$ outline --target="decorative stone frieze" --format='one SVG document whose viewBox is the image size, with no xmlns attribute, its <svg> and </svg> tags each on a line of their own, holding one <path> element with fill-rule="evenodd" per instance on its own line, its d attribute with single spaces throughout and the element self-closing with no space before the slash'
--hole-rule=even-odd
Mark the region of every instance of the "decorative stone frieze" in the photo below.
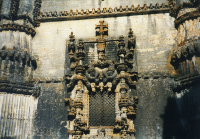
<svg viewBox="0 0 200 139">
<path fill-rule="evenodd" d="M 16 31 L 24 32 L 29 35 L 30 33 L 31 36 L 35 36 L 36 33 L 34 29 L 30 27 L 23 25 L 21 25 L 13 23 L 8 23 L 10 24 L 4 24 L 0 25 L 0 32 L 9 30 Z"/>
<path fill-rule="evenodd" d="M 100 25 L 96 25 L 96 38 L 98 60 L 92 60 L 89 65 L 83 65 L 85 57 L 84 44 L 84 40 L 80 39 L 77 47 L 75 44 L 75 38 L 72 32 L 70 36 L 69 35 L 68 52 L 71 65 L 71 70 L 76 72 L 71 72 L 71 75 L 66 75 L 65 78 L 67 85 L 67 91 L 71 94 L 69 98 L 65 98 L 66 104 L 69 105 L 68 116 L 70 120 L 70 127 L 68 127 L 68 132 L 71 138 L 82 138 L 82 136 L 86 137 L 90 137 L 90 130 L 89 125 L 96 125 L 101 124 L 101 120 L 106 121 L 102 118 L 110 114 L 105 114 L 101 115 L 101 110 L 96 113 L 100 113 L 98 117 L 100 123 L 92 123 L 91 119 L 96 117 L 90 115 L 95 115 L 92 110 L 96 104 L 92 104 L 92 99 L 96 97 L 105 98 L 105 100 L 101 100 L 99 99 L 97 103 L 104 102 L 109 108 L 109 103 L 117 103 L 111 105 L 116 106 L 116 110 L 118 114 L 116 120 L 121 122 L 116 122 L 115 126 L 112 126 L 113 134 L 120 137 L 125 137 L 135 133 L 133 122 L 136 113 L 138 100 L 137 96 L 129 96 L 128 93 L 131 89 L 135 89 L 137 78 L 137 72 L 128 72 L 128 69 L 132 68 L 135 47 L 136 41 L 136 36 L 133 35 L 132 29 L 129 30 L 127 47 L 124 41 L 124 36 L 119 36 L 117 47 L 118 51 L 117 55 L 119 58 L 119 63 L 111 60 L 111 61 L 106 60 L 106 39 L 104 38 L 108 36 L 108 25 L 104 21 L 100 21 Z M 117 97 L 109 101 L 110 99 L 109 95 Z M 110 123 L 109 120 L 109 116 L 105 119 Z M 104 12 L 108 11 L 104 8 Z M 123 10 L 121 6 L 121 12 Z M 111 125 L 103 124 L 105 125 L 109 126 Z"/>
<path fill-rule="evenodd" d="M 92 18 L 105 17 L 109 17 L 127 15 L 148 14 L 152 12 L 154 13 L 157 12 L 169 12 L 169 5 L 167 5 L 164 3 L 163 2 L 160 6 L 157 2 L 155 5 L 151 4 L 149 5 L 145 4 L 142 6 L 138 5 L 135 8 L 133 4 L 131 7 L 127 5 L 126 7 L 121 7 L 123 6 L 112 8 L 112 7 L 100 9 L 99 7 L 96 11 L 94 7 L 91 11 L 88 8 L 87 10 L 81 9 L 80 11 L 76 10 L 77 11 L 69 10 L 71 11 L 49 12 L 45 12 L 43 13 L 41 12 L 37 19 L 37 21 L 41 21 L 52 20 L 72 20 L 79 19 Z M 52 14 L 53 13 L 55 14 Z"/>
<path fill-rule="evenodd" d="M 15 47 L 12 49 L 8 49 L 10 48 L 2 47 L 4 48 L 0 49 L 0 59 L 3 60 L 16 61 L 23 62 L 23 65 L 27 65 L 28 62 L 30 62 L 30 66 L 33 66 L 31 67 L 36 68 L 37 64 L 36 65 L 36 60 L 33 55 L 32 57 L 27 51 L 17 50 L 19 49 Z"/>
</svg>

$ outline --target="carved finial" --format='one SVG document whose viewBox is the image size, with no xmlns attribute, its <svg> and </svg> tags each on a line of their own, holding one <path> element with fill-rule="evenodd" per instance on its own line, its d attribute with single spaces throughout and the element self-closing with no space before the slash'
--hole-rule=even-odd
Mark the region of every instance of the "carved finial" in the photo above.
<svg viewBox="0 0 200 139">
<path fill-rule="evenodd" d="M 72 31 L 70 36 L 69 34 L 70 41 L 74 41 L 75 39 L 74 40 L 75 34 L 74 36 Z"/>
<path fill-rule="evenodd" d="M 121 4 L 120 7 L 119 11 L 122 12 L 123 12 L 123 9 Z"/>
<path fill-rule="evenodd" d="M 128 37 L 130 38 L 133 37 L 133 33 L 132 28 L 129 28 L 129 33 Z"/>
</svg>

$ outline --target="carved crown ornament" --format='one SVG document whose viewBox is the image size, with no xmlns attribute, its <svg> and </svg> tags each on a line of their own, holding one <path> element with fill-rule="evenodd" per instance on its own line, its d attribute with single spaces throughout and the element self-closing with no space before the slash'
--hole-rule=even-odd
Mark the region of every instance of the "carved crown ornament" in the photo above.
<svg viewBox="0 0 200 139">
<path fill-rule="evenodd" d="M 104 38 L 108 36 L 108 25 L 103 20 L 98 22 L 101 24 L 95 25 L 96 33 L 96 38 L 97 54 L 98 58 L 97 61 L 93 60 L 86 65 L 83 64 L 86 56 L 85 48 L 86 42 L 80 38 L 76 46 L 75 36 L 72 31 L 69 37 L 69 42 L 67 46 L 69 61 L 71 70 L 71 74 L 64 76 L 67 84 L 67 91 L 70 95 L 70 97 L 65 99 L 66 104 L 69 108 L 68 112 L 68 116 L 69 122 L 68 131 L 70 138 L 80 138 L 85 137 L 90 135 L 90 124 L 89 118 L 93 114 L 89 112 L 89 95 L 95 95 L 98 91 L 101 95 L 103 92 L 114 93 L 115 91 L 115 101 L 111 103 L 115 103 L 117 100 L 117 106 L 118 108 L 114 111 L 117 111 L 115 126 L 112 127 L 113 131 L 113 134 L 117 134 L 121 137 L 129 136 L 135 133 L 133 121 L 135 117 L 137 108 L 138 100 L 137 96 L 129 96 L 131 89 L 135 89 L 137 74 L 136 72 L 128 72 L 128 69 L 133 69 L 134 57 L 134 52 L 136 44 L 136 37 L 133 33 L 132 28 L 129 29 L 128 37 L 128 41 L 126 44 L 123 36 L 122 35 L 115 41 L 119 42 L 116 45 L 117 52 L 118 62 L 111 60 L 110 61 L 106 59 L 106 47 L 108 47 L 106 43 L 108 40 Z"/>
</svg>

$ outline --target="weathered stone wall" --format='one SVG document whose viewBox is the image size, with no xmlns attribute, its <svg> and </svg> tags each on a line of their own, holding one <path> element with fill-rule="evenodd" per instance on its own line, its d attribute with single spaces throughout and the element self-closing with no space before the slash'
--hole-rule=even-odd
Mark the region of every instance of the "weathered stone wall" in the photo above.
<svg viewBox="0 0 200 139">
<path fill-rule="evenodd" d="M 176 31 L 173 25 L 173 18 L 169 17 L 169 14 L 152 14 L 150 15 L 143 15 L 123 17 L 91 19 L 66 21 L 41 23 L 40 27 L 36 28 L 37 33 L 33 40 L 32 46 L 33 50 L 33 55 L 38 58 L 38 67 L 34 75 L 35 78 L 45 79 L 56 78 L 54 79 L 62 78 L 66 74 L 70 74 L 69 63 L 67 46 L 70 35 L 72 31 L 78 43 L 78 39 L 82 39 L 87 42 L 96 40 L 95 35 L 95 24 L 99 24 L 99 20 L 104 20 L 108 25 L 108 39 L 117 39 L 121 35 L 125 35 L 125 43 L 127 39 L 129 28 L 132 28 L 136 37 L 136 49 L 135 54 L 137 57 L 136 61 L 137 65 L 136 71 L 140 73 L 147 72 L 162 72 L 163 75 L 169 71 L 168 64 L 169 64 L 168 55 L 172 49 L 176 47 L 175 37 L 176 35 Z M 163 121 L 160 115 L 164 114 L 164 108 L 167 102 L 167 98 L 169 97 L 171 92 L 168 90 L 170 79 L 143 80 L 144 81 L 139 80 L 137 88 L 138 88 L 138 94 L 140 102 L 138 110 L 137 118 L 135 122 L 136 130 L 136 137 L 139 138 L 162 137 L 163 131 L 162 133 L 163 127 L 162 128 Z M 35 119 L 36 127 L 41 129 L 36 131 L 40 136 L 44 136 L 48 134 L 53 130 L 60 128 L 59 126 L 51 126 L 51 129 L 46 128 L 46 126 L 41 127 L 39 121 L 45 124 L 45 120 Z M 89 48 L 85 48 L 86 55 L 85 64 L 87 64 L 91 60 L 97 58 L 97 49 L 92 44 L 86 46 Z M 42 114 L 43 111 L 50 111 L 51 107 L 48 102 L 45 106 L 38 107 L 38 117 Z M 109 53 L 106 49 L 106 55 L 109 60 L 116 60 L 115 51 Z M 43 90 L 50 90 L 47 88 L 55 89 L 53 82 L 51 87 L 42 86 Z M 41 100 L 46 98 L 46 95 L 41 95 L 39 99 L 39 105 Z M 63 118 L 67 116 L 67 111 L 64 112 L 64 107 L 59 110 L 66 114 Z M 149 108 L 150 103 L 155 104 L 151 111 Z M 153 92 L 157 93 L 155 98 L 153 94 L 152 97 L 148 98 Z M 152 131 L 152 133 L 147 135 L 142 133 Z M 163 88 L 165 87 L 166 93 L 162 93 Z M 59 137 L 66 136 L 63 132 Z M 59 119 L 53 123 L 59 124 Z M 155 115 L 148 116 L 151 112 Z M 158 103 L 153 102 L 157 100 L 160 99 Z M 156 116 L 159 120 L 154 120 Z M 55 92 L 51 91 L 52 96 Z M 145 89 L 142 87 L 144 86 L 148 87 Z M 152 85 L 153 89 L 149 89 Z M 117 46 L 114 42 L 115 48 Z M 62 89 L 60 91 L 65 92 Z M 50 91 L 44 91 L 45 93 Z"/>
<path fill-rule="evenodd" d="M 32 49 L 31 50 L 32 46 L 32 37 L 31 35 L 27 35 L 25 32 L 15 31 L 3 31 L 0 36 L 0 40 L 1 44 L 0 42 L 1 47 L 11 48 L 11 50 L 14 46 L 15 47 L 20 50 L 24 50 L 25 49 L 26 51 L 31 53 Z"/>
<path fill-rule="evenodd" d="M 138 72 L 150 71 L 154 71 L 167 72 L 168 68 L 168 61 L 167 61 L 170 50 L 176 47 L 175 36 L 176 38 L 176 31 L 173 25 L 173 19 L 167 14 L 157 14 L 143 15 L 123 17 L 109 18 L 102 19 L 102 18 L 97 19 L 77 20 L 70 21 L 50 22 L 41 23 L 40 27 L 36 28 L 37 35 L 33 39 L 32 47 L 33 49 L 33 55 L 37 56 L 39 57 L 38 64 L 38 69 L 33 76 L 42 78 L 45 77 L 63 77 L 65 69 L 65 62 L 69 62 L 66 58 L 66 41 L 69 37 L 72 31 L 76 40 L 81 39 L 85 40 L 94 41 L 95 39 L 95 24 L 98 24 L 100 20 L 104 20 L 108 25 L 108 39 L 117 39 L 120 35 L 124 35 L 127 39 L 129 28 L 132 28 L 134 33 L 136 36 L 136 48 L 138 68 Z"/>
<path fill-rule="evenodd" d="M 165 137 L 173 138 L 166 135 L 168 134 L 165 134 L 166 130 L 171 130 L 167 128 L 165 126 L 169 124 L 169 126 L 167 127 L 173 128 L 170 122 L 166 122 L 165 119 L 172 117 L 168 112 L 167 114 L 167 106 L 171 102 L 168 102 L 168 100 L 173 98 L 174 97 L 171 87 L 170 89 L 170 84 L 173 83 L 173 79 L 169 77 L 160 77 L 156 79 L 151 77 L 147 79 L 144 79 L 144 77 L 138 80 L 138 85 L 136 86 L 137 90 L 137 95 L 139 99 L 137 115 L 136 116 L 135 122 L 134 122 L 136 130 L 136 135 L 135 137 L 139 139 L 143 138 L 148 139 L 152 139 L 154 138 L 161 139 Z M 173 115 L 175 115 L 175 113 L 176 105 L 175 105 L 168 110 Z M 174 126 L 176 126 L 176 123 L 174 123 Z M 173 119 L 170 120 L 174 121 Z"/>
<path fill-rule="evenodd" d="M 65 96 L 64 85 L 63 83 L 41 83 L 37 85 L 41 87 L 41 93 L 38 99 L 37 111 L 35 113 L 35 118 L 33 122 L 34 126 L 33 125 L 32 136 L 31 138 L 37 138 L 35 139 L 42 138 L 55 138 L 64 139 L 68 138 L 67 129 L 66 130 L 67 122 L 66 124 L 67 118 L 67 107 L 65 107 L 65 103 L 64 100 Z"/>
<path fill-rule="evenodd" d="M 65 0 L 67 1 L 59 0 L 55 1 L 49 0 L 43 0 L 42 3 L 42 7 L 41 12 L 50 12 L 58 11 L 56 12 L 63 11 L 70 11 L 71 9 L 75 11 L 75 10 L 79 10 L 80 11 L 82 9 L 86 10 L 87 9 L 92 10 L 93 8 L 97 9 L 99 8 L 103 9 L 105 7 L 109 8 L 110 7 L 114 9 L 116 7 L 120 8 L 120 5 L 124 7 L 126 7 L 127 4 L 130 8 L 132 4 L 133 5 L 136 7 L 137 7 L 139 3 L 141 7 L 142 6 L 145 4 L 149 5 L 150 3 L 154 4 L 159 3 L 160 5 L 163 3 L 167 4 L 167 1 L 165 0 L 153 0 L 155 1 L 147 0 L 143 1 L 139 0 L 122 0 L 124 1 L 118 0 L 86 0 L 83 2 L 82 2 L 78 0 Z"/>
<path fill-rule="evenodd" d="M 67 92 L 64 76 L 71 73 L 70 68 L 67 46 L 69 42 L 69 35 L 73 32 L 77 46 L 79 38 L 86 42 L 96 41 L 95 31 L 95 24 L 99 24 L 99 20 L 104 20 L 108 25 L 108 35 L 107 40 L 113 40 L 108 43 L 105 54 L 108 60 L 113 60 L 117 61 L 117 50 L 114 48 L 117 47 L 119 36 L 123 34 L 127 46 L 129 28 L 131 27 L 136 37 L 136 46 L 134 54 L 134 67 L 132 71 L 140 73 L 136 88 L 131 90 L 130 96 L 138 95 L 139 103 L 134 124 L 136 131 L 135 137 L 139 139 L 143 138 L 147 139 L 156 138 L 199 138 L 198 128 L 199 118 L 198 85 L 194 87 L 193 81 L 198 84 L 199 79 L 199 54 L 195 53 L 200 51 L 198 48 L 199 26 L 198 18 L 186 20 L 180 16 L 197 9 L 193 7 L 183 9 L 179 11 L 174 27 L 174 18 L 170 17 L 168 11 L 169 6 L 165 7 L 159 7 L 156 3 L 160 5 L 164 2 L 167 6 L 167 0 L 142 1 L 138 0 L 127 0 L 123 1 L 117 0 L 85 0 L 83 3 L 78 0 L 59 0 L 55 1 L 51 0 L 42 0 L 41 11 L 43 14 L 39 15 L 40 5 L 41 0 L 20 0 L 19 4 L 9 0 L 4 0 L 1 11 L 2 18 L 1 23 L 0 43 L 1 49 L 6 45 L 6 58 L 1 51 L 2 62 L 1 65 L 1 74 L 8 80 L 6 85 L 0 84 L 5 93 L 0 93 L 0 107 L 3 112 L 0 113 L 3 117 L 1 121 L 0 137 L 35 138 L 68 138 L 67 127 L 70 127 L 67 117 L 67 106 L 66 108 L 64 98 L 69 98 L 71 94 Z M 105 12 L 99 13 L 90 19 L 87 19 L 87 13 L 77 15 L 63 15 L 58 17 L 60 21 L 57 21 L 57 15 L 53 15 L 44 14 L 44 12 L 48 12 L 73 11 L 89 10 L 101 8 L 101 10 L 106 7 L 117 8 L 118 12 L 112 13 Z M 26 67 L 27 63 L 23 64 L 21 58 L 25 59 L 25 57 L 20 57 L 14 60 L 12 53 L 8 53 L 15 47 L 34 56 L 37 64 L 32 67 Z M 188 49 L 180 49 L 180 54 L 175 56 L 188 57 L 184 50 L 194 54 L 189 58 L 185 59 L 179 63 L 179 72 L 175 71 L 170 62 L 172 50 L 178 46 L 183 47 Z M 97 60 L 98 56 L 95 42 L 85 45 L 86 56 L 84 64 L 88 64 L 92 60 Z M 34 93 L 32 82 L 41 89 L 39 98 L 33 97 Z M 38 16 L 42 17 L 37 21 L 42 21 L 39 27 L 35 28 L 36 33 L 27 31 L 37 25 L 34 20 Z M 131 10 L 132 4 L 136 7 L 147 4 L 148 10 L 136 8 L 134 12 Z M 15 118 L 14 112 L 20 112 L 25 118 L 20 121 Z M 176 0 L 176 6 L 183 2 L 190 2 L 187 0 Z M 26 125 L 27 112 L 31 112 L 31 117 Z M 129 10 L 120 11 L 120 4 L 124 9 L 128 4 Z M 16 93 L 21 93 L 24 91 L 29 96 L 20 95 L 20 99 Z M 11 109 L 15 104 L 23 107 L 20 109 Z M 15 23 L 25 28 L 15 28 Z M 28 83 L 29 88 L 19 83 Z M 31 102 L 28 106 L 23 104 L 27 104 L 30 97 Z M 13 121 L 20 126 L 12 126 Z M 189 49 L 190 43 L 195 49 Z M 18 130 L 16 134 L 13 131 L 15 127 Z M 177 74 L 174 80 L 171 75 Z M 29 74 L 31 78 L 24 78 Z M 32 126 L 26 129 L 27 124 Z M 18 65 L 23 68 L 18 70 Z M 6 91 L 4 86 L 9 86 Z M 6 100 L 1 98 L 6 95 Z M 35 106 L 29 106 L 34 102 Z M 17 89 L 22 91 L 16 91 L 15 85 Z M 14 72 L 15 69 L 20 72 Z M 37 101 L 37 110 L 35 111 Z M 15 8 L 11 8 L 14 4 Z M 197 16 L 193 14 L 189 16 Z M 6 24 L 5 28 L 2 24 Z M 16 79 L 16 82 L 12 82 Z"/>
</svg>

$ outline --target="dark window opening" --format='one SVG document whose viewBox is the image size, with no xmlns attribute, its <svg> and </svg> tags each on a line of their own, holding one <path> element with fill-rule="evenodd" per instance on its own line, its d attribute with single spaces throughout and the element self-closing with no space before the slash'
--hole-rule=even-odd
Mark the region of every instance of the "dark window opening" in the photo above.
<svg viewBox="0 0 200 139">
<path fill-rule="evenodd" d="M 115 120 L 115 94 L 113 93 L 109 93 L 106 91 L 102 92 L 98 91 L 94 94 L 90 94 L 89 101 L 89 125 L 92 126 L 114 126 Z"/>
</svg>

